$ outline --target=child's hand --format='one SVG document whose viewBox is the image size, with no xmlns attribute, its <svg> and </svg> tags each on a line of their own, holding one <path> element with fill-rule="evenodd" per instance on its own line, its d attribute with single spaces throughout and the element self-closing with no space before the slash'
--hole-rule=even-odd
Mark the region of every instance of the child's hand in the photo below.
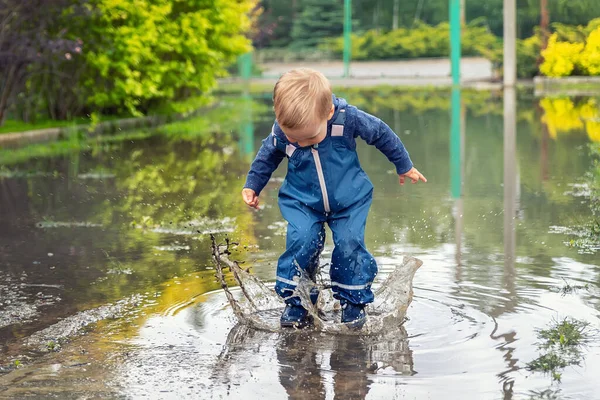
<svg viewBox="0 0 600 400">
<path fill-rule="evenodd" d="M 242 189 L 242 194 L 244 202 L 251 207 L 258 209 L 259 201 L 259 199 L 254 190 L 247 188 Z"/>
<path fill-rule="evenodd" d="M 424 182 L 427 182 L 427 180 L 417 169 L 413 167 L 413 168 L 404 174 L 400 175 L 399 178 L 400 185 L 404 185 L 405 181 L 405 177 L 411 179 L 412 183 L 416 183 L 420 180 Z"/>
</svg>

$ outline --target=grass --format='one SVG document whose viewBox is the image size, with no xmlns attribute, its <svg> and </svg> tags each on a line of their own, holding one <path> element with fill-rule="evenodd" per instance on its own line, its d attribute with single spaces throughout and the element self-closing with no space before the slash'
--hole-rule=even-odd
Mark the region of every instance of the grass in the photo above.
<svg viewBox="0 0 600 400">
<path fill-rule="evenodd" d="M 543 340 L 545 348 L 558 347 L 561 349 L 573 348 L 581 345 L 587 342 L 589 338 L 587 332 L 590 324 L 571 318 L 566 318 L 560 322 L 556 322 L 548 329 L 543 329 L 538 332 L 539 339 Z"/>
<path fill-rule="evenodd" d="M 21 132 L 33 130 L 37 130 L 51 128 L 73 127 L 79 125 L 87 125 L 93 122 L 91 117 L 80 117 L 69 121 L 61 120 L 50 120 L 48 119 L 40 120 L 34 123 L 28 123 L 16 120 L 6 120 L 2 126 L 0 126 L 0 134 Z M 120 116 L 99 116 L 97 122 L 115 120 L 123 117 Z"/>
<path fill-rule="evenodd" d="M 22 132 L 26 131 L 53 128 L 71 127 L 79 125 L 86 125 L 95 124 L 100 122 L 111 121 L 126 118 L 131 118 L 131 115 L 103 115 L 96 113 L 91 114 L 86 117 L 80 117 L 70 120 L 59 120 L 43 119 L 33 123 L 28 123 L 17 120 L 6 120 L 0 128 L 0 134 Z M 205 107 L 214 102 L 214 99 L 210 96 L 203 95 L 201 96 L 194 96 L 184 100 L 170 102 L 159 105 L 148 112 L 148 115 L 169 115 L 192 112 L 201 108 Z"/>
<path fill-rule="evenodd" d="M 528 369 L 534 371 L 540 371 L 546 373 L 551 373 L 553 380 L 560 380 L 560 376 L 563 375 L 557 370 L 563 369 L 570 365 L 568 361 L 563 357 L 553 352 L 542 355 L 536 359 L 528 363 L 527 366 Z"/>
<path fill-rule="evenodd" d="M 562 377 L 562 370 L 569 366 L 580 365 L 584 357 L 582 349 L 590 340 L 591 335 L 588 323 L 572 318 L 566 318 L 561 321 L 553 321 L 551 325 L 546 329 L 540 329 L 537 334 L 539 341 L 538 348 L 541 352 L 539 357 L 531 361 L 526 364 L 526 369 L 532 371 L 541 372 L 550 375 L 552 381 L 560 382 Z"/>
<path fill-rule="evenodd" d="M 89 119 L 82 118 L 77 120 L 71 121 L 63 121 L 45 120 L 34 123 L 28 123 L 20 121 L 12 120 L 6 120 L 2 126 L 0 126 L 0 134 L 8 133 L 21 132 L 32 130 L 36 130 L 43 129 L 59 127 L 73 126 L 73 125 L 89 123 Z"/>
</svg>

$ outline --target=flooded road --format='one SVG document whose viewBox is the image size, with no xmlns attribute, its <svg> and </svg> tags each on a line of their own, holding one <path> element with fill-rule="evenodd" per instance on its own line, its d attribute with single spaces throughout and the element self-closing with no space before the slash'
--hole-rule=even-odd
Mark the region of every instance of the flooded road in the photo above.
<svg viewBox="0 0 600 400">
<path fill-rule="evenodd" d="M 239 327 L 214 275 L 209 232 L 241 243 L 233 256 L 265 281 L 273 283 L 277 258 L 285 246 L 285 228 L 277 206 L 277 191 L 286 170 L 285 161 L 261 196 L 262 210 L 252 211 L 241 200 L 240 191 L 251 159 L 271 127 L 270 103 L 263 97 L 224 100 L 221 107 L 193 120 L 168 125 L 159 129 L 90 140 L 70 139 L 46 149 L 40 146 L 0 152 L 0 397 L 118 398 L 411 399 L 600 399 L 600 351 L 597 336 L 587 345 L 579 365 L 564 368 L 560 381 L 525 367 L 539 356 L 537 331 L 566 316 L 589 322 L 592 333 L 600 327 L 600 253 L 593 246 L 569 247 L 573 230 L 592 219 L 583 181 L 592 165 L 587 144 L 600 139 L 596 98 L 537 98 L 521 93 L 516 104 L 503 100 L 502 93 L 478 92 L 455 93 L 357 89 L 338 94 L 386 121 L 400 135 L 417 167 L 428 177 L 428 184 L 399 187 L 392 165 L 375 149 L 363 144 L 358 149 L 362 165 L 376 186 L 365 238 L 379 265 L 378 285 L 410 254 L 424 262 L 414 278 L 414 299 L 408 310 L 408 321 L 390 337 L 341 337 L 309 332 L 268 333 Z M 322 263 L 331 255 L 332 243 L 329 236 Z"/>
</svg>

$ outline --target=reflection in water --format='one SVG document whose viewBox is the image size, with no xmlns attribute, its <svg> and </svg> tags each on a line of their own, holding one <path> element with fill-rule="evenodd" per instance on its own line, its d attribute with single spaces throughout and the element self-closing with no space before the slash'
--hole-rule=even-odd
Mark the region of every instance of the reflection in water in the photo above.
<svg viewBox="0 0 600 400">
<path fill-rule="evenodd" d="M 241 112 L 242 116 L 241 121 L 239 145 L 241 154 L 246 160 L 251 161 L 255 154 L 254 145 L 254 123 L 252 115 L 252 106 L 253 102 L 249 93 L 249 89 L 246 87 L 241 98 L 243 99 Z"/>
<path fill-rule="evenodd" d="M 403 327 L 380 337 L 336 336 L 322 334 L 312 331 L 293 331 L 278 333 L 273 333 L 255 330 L 239 323 L 229 333 L 226 344 L 226 350 L 219 357 L 212 379 L 220 385 L 228 381 L 232 370 L 237 368 L 240 357 L 250 349 L 257 349 L 261 347 L 275 347 L 279 367 L 278 374 L 280 382 L 290 399 L 318 399 L 323 398 L 346 399 L 366 399 L 375 376 L 401 376 L 414 374 L 412 352 L 409 347 L 406 332 Z"/>
<path fill-rule="evenodd" d="M 542 122 L 547 125 L 548 132 L 551 138 L 555 139 L 560 135 L 567 135 L 579 131 L 585 131 L 589 139 L 594 142 L 600 142 L 600 110 L 598 98 L 583 97 L 577 98 L 560 97 L 556 98 L 550 97 L 541 100 L 540 105 L 544 111 L 542 118 Z"/>
<path fill-rule="evenodd" d="M 457 282 L 459 280 L 461 265 L 462 245 L 464 204 L 462 196 L 463 192 L 464 176 L 465 121 L 465 110 L 462 105 L 460 87 L 455 87 L 452 89 L 451 110 L 450 152 L 450 170 L 451 190 L 452 196 L 455 201 L 454 217 L 455 221 L 456 256 L 457 270 Z"/>
<path fill-rule="evenodd" d="M 514 293 L 514 270 L 516 243 L 516 232 L 515 228 L 517 195 L 517 165 L 516 156 L 517 152 L 516 143 L 516 93 L 514 88 L 505 88 L 504 91 L 504 153 L 504 255 L 505 275 L 511 283 Z"/>
</svg>

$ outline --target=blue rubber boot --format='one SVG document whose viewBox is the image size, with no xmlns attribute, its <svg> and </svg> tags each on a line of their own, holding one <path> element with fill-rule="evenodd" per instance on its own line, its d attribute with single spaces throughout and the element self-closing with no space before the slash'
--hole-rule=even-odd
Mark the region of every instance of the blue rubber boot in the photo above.
<svg viewBox="0 0 600 400">
<path fill-rule="evenodd" d="M 360 330 L 363 326 L 366 321 L 366 313 L 364 309 L 366 305 L 359 304 L 355 304 L 345 301 L 341 301 L 342 311 L 341 322 L 351 329 L 356 330 Z"/>
<path fill-rule="evenodd" d="M 296 305 L 287 304 L 281 316 L 280 321 L 281 327 L 286 328 L 291 328 L 302 329 L 308 326 L 312 323 L 312 318 L 304 307 Z"/>
<path fill-rule="evenodd" d="M 280 319 L 281 327 L 285 328 L 290 327 L 300 329 L 307 327 L 308 325 L 312 324 L 313 320 L 306 309 L 299 305 L 287 304 L 282 314 Z M 319 294 L 318 288 L 314 287 L 310 292 L 310 300 L 314 306 L 317 303 Z"/>
</svg>

